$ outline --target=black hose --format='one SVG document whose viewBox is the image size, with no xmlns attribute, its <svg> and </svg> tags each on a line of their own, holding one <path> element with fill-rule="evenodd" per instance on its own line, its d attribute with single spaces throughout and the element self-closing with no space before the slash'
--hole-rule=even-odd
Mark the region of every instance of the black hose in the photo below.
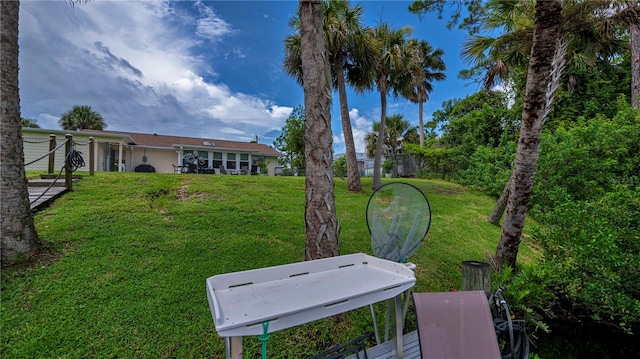
<svg viewBox="0 0 640 359">
<path fill-rule="evenodd" d="M 81 155 L 82 154 L 80 151 L 76 151 L 74 147 L 67 155 L 65 160 L 65 164 L 61 167 L 60 171 L 54 180 L 37 198 L 30 202 L 31 205 L 36 202 L 46 194 L 55 184 L 61 177 L 62 173 L 65 169 L 69 171 L 74 172 L 79 168 L 85 166 L 85 163 Z"/>
<path fill-rule="evenodd" d="M 82 157 L 82 153 L 74 148 L 68 153 L 65 164 L 67 170 L 74 172 L 79 168 L 85 166 L 85 163 Z"/>
<path fill-rule="evenodd" d="M 501 357 L 504 359 L 527 359 L 530 351 L 530 343 L 525 330 L 523 321 L 512 321 L 510 312 L 507 304 L 502 295 L 502 291 L 506 290 L 505 286 L 500 286 L 496 293 L 490 297 L 490 303 L 495 299 L 496 308 L 498 312 L 504 311 L 504 318 L 497 316 L 494 319 L 494 327 L 496 332 L 496 336 L 508 336 L 509 340 L 509 345 L 504 347 L 501 352 Z"/>
</svg>

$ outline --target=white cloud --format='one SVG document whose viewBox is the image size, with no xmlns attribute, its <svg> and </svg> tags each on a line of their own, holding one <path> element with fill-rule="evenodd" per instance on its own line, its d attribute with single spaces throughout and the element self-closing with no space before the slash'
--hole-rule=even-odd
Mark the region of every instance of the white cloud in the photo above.
<svg viewBox="0 0 640 359">
<path fill-rule="evenodd" d="M 352 108 L 349 112 L 352 128 L 352 132 L 354 140 L 354 145 L 356 149 L 356 152 L 365 152 L 366 149 L 365 138 L 368 133 L 372 131 L 373 122 L 365 117 L 361 116 L 357 108 Z M 333 138 L 334 145 L 337 153 L 344 153 L 345 151 L 344 142 L 345 144 L 344 136 L 344 132 L 342 132 L 338 135 L 334 135 Z"/>
<path fill-rule="evenodd" d="M 181 3 L 179 8 L 168 2 L 152 1 L 97 1 L 71 7 L 65 1 L 25 1 L 21 3 L 20 24 L 20 79 L 23 116 L 35 117 L 43 128 L 58 128 L 57 119 L 74 105 L 89 105 L 104 116 L 110 130 L 145 132 L 239 140 L 253 139 L 255 133 L 263 133 L 281 128 L 292 109 L 255 95 L 235 92 L 223 83 L 215 82 L 215 62 L 201 51 L 203 41 L 207 41 L 206 47 L 215 52 L 215 47 L 224 36 L 234 31 L 232 26 L 201 1 L 193 4 Z M 236 56 L 243 56 L 239 49 L 235 49 Z"/>
<path fill-rule="evenodd" d="M 210 40 L 219 40 L 219 37 L 228 34 L 232 31 L 231 25 L 226 22 L 221 18 L 210 8 L 205 5 L 200 1 L 197 1 L 195 5 L 200 12 L 201 18 L 197 19 L 197 27 L 196 34 L 202 38 Z"/>
</svg>

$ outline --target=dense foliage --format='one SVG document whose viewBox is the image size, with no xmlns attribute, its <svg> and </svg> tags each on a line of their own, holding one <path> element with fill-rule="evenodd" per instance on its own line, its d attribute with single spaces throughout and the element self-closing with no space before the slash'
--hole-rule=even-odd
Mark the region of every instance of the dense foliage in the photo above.
<svg viewBox="0 0 640 359">
<path fill-rule="evenodd" d="M 604 325 L 628 333 L 640 331 L 640 208 L 640 111 L 630 107 L 628 94 L 624 93 L 625 83 L 622 67 L 603 63 L 595 67 L 599 73 L 583 74 L 573 91 L 562 90 L 546 123 L 542 137 L 530 213 L 543 226 L 526 237 L 538 242 L 544 252 L 540 264 L 522 266 L 505 280 L 512 285 L 511 300 L 517 303 L 518 315 L 526 317 L 537 329 L 546 330 L 545 321 L 556 320 Z M 437 134 L 428 140 L 426 147 L 407 146 L 420 163 L 423 176 L 437 176 L 453 180 L 497 197 L 508 181 L 514 156 L 520 105 L 502 93 L 484 90 L 466 98 L 447 101 L 433 116 L 433 120 L 429 125 Z M 580 71 L 571 69 L 568 77 Z"/>
</svg>

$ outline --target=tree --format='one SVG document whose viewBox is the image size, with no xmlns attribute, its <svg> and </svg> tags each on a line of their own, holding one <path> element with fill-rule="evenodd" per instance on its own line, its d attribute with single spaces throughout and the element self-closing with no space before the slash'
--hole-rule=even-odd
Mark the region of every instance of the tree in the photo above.
<svg viewBox="0 0 640 359">
<path fill-rule="evenodd" d="M 3 265 L 11 264 L 25 256 L 29 256 L 41 246 L 30 209 L 27 181 L 24 165 L 24 155 L 21 129 L 20 102 L 18 82 L 18 35 L 19 1 L 15 0 L 1 0 L 0 5 L 0 30 L 1 36 L 0 49 L 0 107 L 1 121 L 0 184 L 1 222 L 0 259 Z"/>
<path fill-rule="evenodd" d="M 551 85 L 554 76 L 553 69 L 561 66 L 557 64 L 565 57 L 558 45 L 562 37 L 561 31 L 562 11 L 562 0 L 536 1 L 533 38 L 525 94 L 520 132 L 505 219 L 502 228 L 501 237 L 496 250 L 495 258 L 498 268 L 509 266 L 515 268 L 516 260 L 521 236 L 532 190 L 538 156 L 542 125 L 547 112 L 551 94 L 554 90 Z"/>
<path fill-rule="evenodd" d="M 429 99 L 429 94 L 433 89 L 431 82 L 435 80 L 439 81 L 445 79 L 445 72 L 446 66 L 441 57 L 444 53 L 442 49 L 435 49 L 425 40 L 417 42 L 416 47 L 420 59 L 419 66 L 415 69 L 416 73 L 414 80 L 405 95 L 409 100 L 419 105 L 419 130 L 420 146 L 424 148 L 424 133 L 423 104 Z"/>
<path fill-rule="evenodd" d="M 360 62 L 367 62 L 366 57 L 370 52 L 370 40 L 368 35 L 369 29 L 361 26 L 360 20 L 363 10 L 362 6 L 349 7 L 349 1 L 341 0 L 323 1 L 325 46 L 332 70 L 333 85 L 337 89 L 339 96 L 341 119 L 345 142 L 346 157 L 348 172 L 348 191 L 360 194 L 362 191 L 358 169 L 355 147 L 347 100 L 345 74 L 351 74 L 351 78 L 358 78 L 350 71 L 356 69 L 354 62 L 355 57 Z M 301 83 L 302 77 L 300 53 L 299 18 L 290 19 L 290 26 L 297 32 L 285 38 L 285 47 L 286 53 L 284 62 L 285 72 L 294 77 Z"/>
<path fill-rule="evenodd" d="M 22 116 L 21 121 L 21 126 L 23 127 L 36 128 L 40 128 L 39 123 L 38 125 L 37 120 L 28 118 L 23 118 Z"/>
<path fill-rule="evenodd" d="M 397 114 L 386 117 L 387 126 L 385 126 L 385 132 L 382 142 L 382 147 L 383 155 L 387 158 L 394 158 L 397 154 L 401 153 L 405 138 L 413 129 L 407 120 L 404 120 L 400 114 Z M 373 132 L 366 135 L 365 139 L 367 155 L 371 157 L 375 154 L 377 146 L 380 126 L 380 122 L 375 122 L 373 125 Z"/>
<path fill-rule="evenodd" d="M 330 107 L 331 103 L 331 81 L 329 65 L 326 55 L 323 28 L 323 13 L 322 2 L 318 0 L 300 0 L 299 4 L 302 81 L 304 92 L 305 124 L 305 147 L 306 169 L 305 179 L 306 191 L 305 221 L 306 231 L 305 260 L 311 260 L 339 255 L 338 241 L 339 225 L 336 216 L 333 172 L 332 165 L 332 139 Z"/>
<path fill-rule="evenodd" d="M 413 80 L 411 71 L 416 68 L 418 59 L 415 55 L 414 47 L 407 47 L 407 37 L 412 31 L 411 27 L 405 27 L 398 29 L 393 29 L 387 23 L 383 23 L 374 28 L 373 35 L 375 41 L 372 67 L 363 69 L 373 80 L 380 95 L 381 107 L 381 115 L 378 139 L 384 139 L 386 115 L 386 103 L 387 95 L 393 90 L 396 97 L 402 89 L 406 89 Z M 377 140 L 374 162 L 373 189 L 381 187 L 381 175 L 380 171 L 383 141 Z"/>
<path fill-rule="evenodd" d="M 291 165 L 292 169 L 304 169 L 306 164 L 305 159 L 305 144 L 304 140 L 305 122 L 305 112 L 303 106 L 299 106 L 295 108 L 287 119 L 281 133 L 276 139 L 273 144 L 276 149 L 284 153 L 284 158 L 281 162 Z"/>
<path fill-rule="evenodd" d="M 59 123 L 64 130 L 69 130 L 73 131 L 87 129 L 101 130 L 107 126 L 102 116 L 91 108 L 90 106 L 75 106 L 70 110 L 63 114 L 59 120 Z"/>
</svg>

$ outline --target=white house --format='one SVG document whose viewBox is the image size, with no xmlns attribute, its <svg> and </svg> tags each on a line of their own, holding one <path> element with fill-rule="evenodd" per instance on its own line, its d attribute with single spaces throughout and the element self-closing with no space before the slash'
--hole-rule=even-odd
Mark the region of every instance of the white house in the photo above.
<svg viewBox="0 0 640 359">
<path fill-rule="evenodd" d="M 72 134 L 76 150 L 81 151 L 88 170 L 90 152 L 93 152 L 94 171 L 118 171 L 153 170 L 159 173 L 185 172 L 247 174 L 261 170 L 266 166 L 266 172 L 270 175 L 276 175 L 277 160 L 281 153 L 264 144 L 200 138 L 172 136 L 115 131 L 84 130 L 80 131 L 70 131 L 30 128 L 22 128 L 23 135 L 26 170 L 47 170 L 49 164 L 46 159 L 30 163 L 46 154 L 49 150 L 50 138 L 55 138 L 58 145 L 64 142 L 66 134 Z M 59 169 L 63 166 L 64 149 L 56 150 L 56 162 L 54 168 Z M 93 151 L 89 150 L 90 139 L 93 139 Z"/>
</svg>

